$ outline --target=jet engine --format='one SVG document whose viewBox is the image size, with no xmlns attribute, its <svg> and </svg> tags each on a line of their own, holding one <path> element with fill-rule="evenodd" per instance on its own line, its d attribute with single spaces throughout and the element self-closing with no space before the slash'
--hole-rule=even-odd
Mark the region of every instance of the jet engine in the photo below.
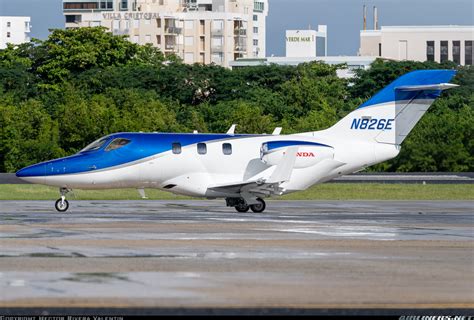
<svg viewBox="0 0 474 320">
<path fill-rule="evenodd" d="M 282 160 L 289 147 L 298 147 L 298 149 L 294 166 L 295 169 L 307 168 L 313 166 L 321 161 L 325 159 L 332 159 L 334 156 L 334 149 L 329 146 L 321 144 L 309 142 L 281 141 L 274 141 L 263 143 L 261 149 L 261 161 L 270 166 L 278 165 Z"/>
</svg>

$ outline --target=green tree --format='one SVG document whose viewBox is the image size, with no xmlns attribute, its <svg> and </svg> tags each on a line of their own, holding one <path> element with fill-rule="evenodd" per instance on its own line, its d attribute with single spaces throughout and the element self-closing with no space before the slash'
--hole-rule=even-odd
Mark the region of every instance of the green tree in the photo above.
<svg viewBox="0 0 474 320">
<path fill-rule="evenodd" d="M 28 165 L 65 155 L 64 151 L 58 146 L 58 126 L 56 122 L 52 120 L 42 107 L 41 103 L 35 100 L 29 100 L 16 106 L 8 105 L 0 105 L 0 158 L 2 161 L 0 164 L 0 171 L 12 172 Z"/>
</svg>

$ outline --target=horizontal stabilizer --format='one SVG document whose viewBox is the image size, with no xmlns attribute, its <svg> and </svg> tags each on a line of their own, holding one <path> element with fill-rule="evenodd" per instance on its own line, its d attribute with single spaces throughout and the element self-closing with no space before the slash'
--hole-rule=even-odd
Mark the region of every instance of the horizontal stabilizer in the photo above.
<svg viewBox="0 0 474 320">
<path fill-rule="evenodd" d="M 398 87 L 394 88 L 397 90 L 404 91 L 414 91 L 435 90 L 445 90 L 453 88 L 458 87 L 458 85 L 449 83 L 439 83 L 441 84 L 423 85 L 403 86 Z"/>
</svg>

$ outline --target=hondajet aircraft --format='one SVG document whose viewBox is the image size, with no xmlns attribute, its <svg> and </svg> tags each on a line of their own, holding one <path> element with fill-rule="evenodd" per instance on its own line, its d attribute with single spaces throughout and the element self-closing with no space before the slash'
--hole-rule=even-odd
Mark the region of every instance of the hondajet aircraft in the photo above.
<svg viewBox="0 0 474 320">
<path fill-rule="evenodd" d="M 339 176 L 359 171 L 370 166 L 396 157 L 400 151 L 400 145 L 442 91 L 457 86 L 448 82 L 456 75 L 454 70 L 423 70 L 408 73 L 398 78 L 333 126 L 325 130 L 287 135 L 280 135 L 281 128 L 276 128 L 272 135 L 252 135 L 234 134 L 235 125 L 226 134 L 172 133 L 116 133 L 101 138 L 74 155 L 29 166 L 17 172 L 18 177 L 29 182 L 59 187 L 61 196 L 54 205 L 58 211 L 64 212 L 70 207 L 65 195 L 72 189 L 101 189 L 136 188 L 144 198 L 144 188 L 156 188 L 182 195 L 211 198 L 225 198 L 227 206 L 234 207 L 239 212 L 263 212 L 266 206 L 264 198 L 281 195 L 306 189 L 315 184 L 325 182 Z"/>
</svg>

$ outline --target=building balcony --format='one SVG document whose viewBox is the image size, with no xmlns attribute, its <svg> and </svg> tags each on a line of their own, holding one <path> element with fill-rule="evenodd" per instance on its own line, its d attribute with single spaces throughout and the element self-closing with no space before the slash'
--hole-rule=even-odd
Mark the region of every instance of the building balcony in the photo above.
<svg viewBox="0 0 474 320">
<path fill-rule="evenodd" d="M 113 29 L 113 34 L 116 35 L 129 35 L 130 31 L 129 29 Z"/>
<path fill-rule="evenodd" d="M 172 26 L 165 26 L 165 33 L 170 34 L 181 34 L 182 32 L 182 28 L 180 28 Z"/>
<path fill-rule="evenodd" d="M 175 50 L 177 49 L 177 45 L 172 43 L 167 43 L 169 44 L 165 44 L 165 50 Z"/>
<path fill-rule="evenodd" d="M 245 45 L 234 45 L 234 51 L 239 52 L 246 52 L 247 50 L 247 46 Z"/>
<path fill-rule="evenodd" d="M 234 29 L 234 35 L 237 36 L 247 36 L 247 30 L 245 29 L 237 28 L 239 29 Z"/>
</svg>

